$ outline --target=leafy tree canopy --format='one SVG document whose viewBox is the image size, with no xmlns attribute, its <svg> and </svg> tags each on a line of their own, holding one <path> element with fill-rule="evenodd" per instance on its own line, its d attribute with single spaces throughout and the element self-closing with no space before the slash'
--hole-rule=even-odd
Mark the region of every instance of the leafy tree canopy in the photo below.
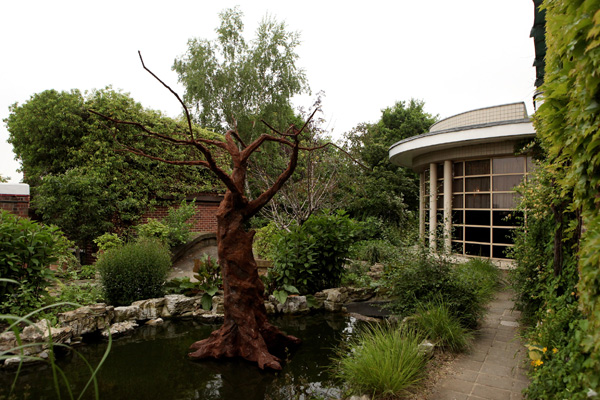
<svg viewBox="0 0 600 400">
<path fill-rule="evenodd" d="M 424 112 L 424 101 L 412 99 L 408 102 L 401 101 L 383 110 L 380 120 L 374 124 L 362 123 L 345 135 L 345 146 L 352 156 L 361 161 L 368 169 L 360 168 L 354 163 L 346 163 L 346 178 L 340 184 L 341 192 L 348 211 L 355 217 L 375 216 L 394 223 L 401 223 L 405 218 L 406 210 L 416 210 L 418 206 L 418 177 L 410 170 L 389 163 L 389 149 L 391 145 L 406 138 L 425 133 L 438 117 Z"/>
<path fill-rule="evenodd" d="M 173 69 L 179 74 L 179 81 L 187 88 L 183 100 L 194 107 L 196 120 L 201 126 L 208 127 L 216 131 L 224 131 L 237 125 L 246 140 L 256 136 L 260 120 L 265 119 L 275 126 L 285 126 L 294 115 L 289 102 L 294 95 L 310 91 L 308 86 L 304 71 L 296 66 L 298 56 L 296 49 L 300 43 L 299 33 L 287 31 L 285 24 L 267 16 L 260 23 L 254 40 L 247 44 L 243 36 L 242 12 L 237 8 L 224 10 L 220 15 L 220 25 L 216 30 L 217 38 L 213 40 L 195 38 L 188 40 L 188 51 L 174 61 Z"/>
<path fill-rule="evenodd" d="M 48 90 L 34 95 L 25 103 L 11 105 L 9 117 L 5 120 L 9 133 L 9 141 L 13 146 L 17 158 L 21 160 L 24 180 L 32 186 L 32 206 L 44 221 L 54 223 L 61 227 L 67 235 L 81 245 L 109 230 L 120 230 L 132 223 L 158 198 L 176 197 L 204 190 L 213 190 L 217 185 L 214 178 L 206 171 L 188 166 L 174 166 L 147 159 L 134 157 L 122 150 L 112 133 L 136 142 L 143 148 L 150 149 L 162 146 L 150 141 L 133 126 L 124 125 L 109 127 L 106 120 L 90 112 L 90 109 L 121 119 L 140 121 L 160 132 L 176 131 L 181 122 L 164 116 L 158 111 L 146 109 L 126 94 L 108 88 L 83 94 L 77 90 L 66 92 Z M 177 159 L 184 159 L 188 156 L 185 150 L 171 149 L 171 156 Z M 199 134 L 210 138 L 218 135 L 196 128 Z"/>
</svg>

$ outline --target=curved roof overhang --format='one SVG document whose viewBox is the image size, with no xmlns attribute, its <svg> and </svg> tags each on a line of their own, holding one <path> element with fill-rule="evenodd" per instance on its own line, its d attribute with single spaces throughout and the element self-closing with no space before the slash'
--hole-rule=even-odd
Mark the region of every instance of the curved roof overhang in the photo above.
<svg viewBox="0 0 600 400">
<path fill-rule="evenodd" d="M 389 159 L 393 164 L 405 167 L 413 168 L 413 160 L 420 155 L 431 152 L 472 145 L 519 140 L 529 138 L 535 136 L 535 131 L 531 120 L 527 119 L 521 120 L 507 121 L 451 129 L 443 131 L 431 132 L 406 139 L 396 143 L 389 148 Z"/>
</svg>

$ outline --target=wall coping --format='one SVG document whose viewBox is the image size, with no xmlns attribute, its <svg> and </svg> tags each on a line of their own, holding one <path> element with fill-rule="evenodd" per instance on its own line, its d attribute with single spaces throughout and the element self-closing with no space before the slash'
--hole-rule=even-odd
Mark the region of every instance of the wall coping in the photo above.
<svg viewBox="0 0 600 400">
<path fill-rule="evenodd" d="M 30 196 L 30 188 L 28 184 L 20 184 L 4 183 L 0 183 L 0 194 L 11 195 L 25 195 Z"/>
</svg>

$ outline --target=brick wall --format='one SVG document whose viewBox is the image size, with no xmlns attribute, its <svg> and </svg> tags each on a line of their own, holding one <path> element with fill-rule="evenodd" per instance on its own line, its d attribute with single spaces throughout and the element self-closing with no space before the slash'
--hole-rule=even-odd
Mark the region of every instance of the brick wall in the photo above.
<svg viewBox="0 0 600 400">
<path fill-rule="evenodd" d="M 28 217 L 30 197 L 29 192 L 29 186 L 26 184 L 0 184 L 0 209 L 6 210 L 21 217 Z"/>
<path fill-rule="evenodd" d="M 216 232 L 217 227 L 216 212 L 223 197 L 221 195 L 209 194 L 202 194 L 185 199 L 188 201 L 195 199 L 196 213 L 191 219 L 192 226 L 191 231 L 194 232 Z M 145 223 L 150 218 L 161 220 L 167 216 L 170 205 L 155 206 L 154 209 L 144 214 L 139 224 Z M 171 207 L 178 208 L 178 204 L 176 201 Z"/>
</svg>

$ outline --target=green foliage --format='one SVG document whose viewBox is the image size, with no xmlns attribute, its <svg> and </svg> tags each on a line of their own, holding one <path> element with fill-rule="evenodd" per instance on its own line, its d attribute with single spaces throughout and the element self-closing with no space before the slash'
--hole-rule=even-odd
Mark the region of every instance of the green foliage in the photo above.
<svg viewBox="0 0 600 400">
<path fill-rule="evenodd" d="M 110 249 L 122 246 L 124 243 L 122 239 L 115 233 L 109 233 L 107 232 L 93 240 L 97 247 L 100 252 L 103 252 Z"/>
<path fill-rule="evenodd" d="M 48 265 L 58 260 L 59 243 L 62 239 L 58 228 L 41 225 L 28 219 L 18 217 L 2 209 L 0 213 L 0 276 L 20 282 L 20 286 L 6 281 L 0 281 L 0 308 L 9 308 L 15 311 L 14 306 L 22 305 L 24 310 L 39 306 L 39 300 L 53 275 Z"/>
<path fill-rule="evenodd" d="M 349 162 L 342 174 L 345 178 L 340 178 L 339 200 L 352 217 L 361 219 L 371 215 L 377 217 L 388 223 L 404 226 L 410 218 L 408 211 L 415 212 L 418 208 L 418 176 L 408 169 L 392 165 L 389 161 L 389 149 L 391 145 L 403 139 L 427 132 L 437 118 L 424 111 L 424 102 L 412 99 L 408 103 L 398 102 L 392 107 L 382 110 L 381 120 L 375 124 L 361 124 L 345 135 L 345 147 L 353 157 L 369 168 L 362 168 Z"/>
<path fill-rule="evenodd" d="M 208 127 L 217 131 L 237 127 L 245 139 L 255 136 L 255 127 L 259 128 L 261 119 L 267 120 L 274 126 L 286 126 L 280 122 L 287 122 L 291 108 L 289 102 L 294 95 L 309 91 L 304 71 L 296 66 L 297 56 L 296 49 L 300 43 L 298 33 L 287 31 L 284 23 L 277 22 L 272 17 L 266 17 L 259 23 L 254 40 L 248 44 L 243 37 L 242 13 L 237 7 L 220 12 L 220 26 L 216 29 L 217 39 L 210 41 L 205 39 L 193 38 L 188 41 L 188 50 L 184 55 L 175 60 L 173 68 L 178 74 L 179 80 L 186 88 L 184 100 L 195 108 L 197 120 L 201 126 Z"/>
<path fill-rule="evenodd" d="M 135 228 L 139 236 L 143 238 L 153 238 L 157 239 L 166 245 L 168 243 L 169 231 L 169 227 L 165 224 L 158 220 L 153 218 L 149 218 L 146 223 L 138 225 Z"/>
<path fill-rule="evenodd" d="M 476 264 L 467 265 L 463 268 L 456 268 L 445 258 L 430 255 L 423 250 L 418 254 L 409 251 L 401 261 L 388 268 L 383 278 L 382 287 L 390 288 L 390 294 L 394 299 L 389 308 L 403 316 L 410 316 L 415 312 L 419 303 L 426 302 L 433 298 L 440 298 L 447 306 L 452 315 L 460 320 L 462 325 L 468 328 L 475 328 L 484 311 L 484 305 L 489 298 L 481 294 L 486 292 L 481 287 L 490 285 L 485 278 L 480 280 L 473 276 L 486 276 L 486 273 L 470 273 L 470 270 L 476 271 L 480 267 Z"/>
<path fill-rule="evenodd" d="M 273 260 L 275 251 L 276 244 L 280 238 L 281 233 L 276 224 L 271 221 L 266 225 L 256 230 L 255 237 L 254 235 L 253 250 L 256 258 L 268 260 Z"/>
<path fill-rule="evenodd" d="M 108 250 L 98 259 L 96 265 L 100 275 L 105 298 L 111 305 L 128 305 L 134 301 L 156 297 L 160 297 L 163 293 L 163 288 L 171 263 L 169 250 L 160 241 L 146 238 L 142 238 L 135 242 L 128 243 L 121 247 Z"/>
<path fill-rule="evenodd" d="M 363 262 L 359 261 L 353 261 L 346 265 L 345 270 L 342 276 L 341 286 L 360 287 L 374 287 L 378 285 L 366 274 L 369 270 L 369 266 Z"/>
<path fill-rule="evenodd" d="M 177 197 L 219 187 L 208 171 L 188 166 L 174 166 L 143 158 L 137 158 L 122 150 L 122 145 L 116 141 L 114 134 L 118 133 L 119 141 L 126 145 L 134 143 L 143 151 L 159 150 L 162 154 L 178 160 L 189 158 L 189 151 L 179 148 L 166 148 L 139 135 L 137 128 L 127 125 L 118 125 L 112 133 L 105 119 L 88 111 L 92 110 L 122 120 L 135 120 L 158 132 L 178 132 L 181 123 L 152 110 L 145 109 L 126 94 L 108 88 L 83 94 L 76 90 L 65 92 L 49 90 L 34 95 L 22 105 L 14 104 L 6 121 L 10 141 L 26 172 L 25 182 L 31 185 L 32 206 L 45 222 L 55 223 L 81 247 L 106 231 L 121 232 L 136 221 L 158 198 Z M 204 137 L 217 137 L 210 132 L 194 128 L 198 135 Z"/>
<path fill-rule="evenodd" d="M 87 282 L 84 283 L 78 283 L 60 284 L 59 288 L 60 292 L 59 296 L 55 300 L 56 303 L 73 303 L 82 306 L 103 302 L 103 293 L 102 288 L 99 284 Z M 68 309 L 73 309 L 72 305 L 71 307 L 61 307 L 56 310 L 58 311 L 64 311 Z"/>
<path fill-rule="evenodd" d="M 600 244 L 598 238 L 600 198 L 598 194 L 600 187 L 600 101 L 600 80 L 597 73 L 600 56 L 600 0 L 557 0 L 543 2 L 546 13 L 546 35 L 547 47 L 544 83 L 540 89 L 543 93 L 543 103 L 536 113 L 535 126 L 544 148 L 548 155 L 548 166 L 551 171 L 558 201 L 553 206 L 564 204 L 565 210 L 578 214 L 581 218 L 565 219 L 564 225 L 565 239 L 579 245 L 579 261 L 568 258 L 561 268 L 569 274 L 579 272 L 578 292 L 579 305 L 587 319 L 578 326 L 585 332 L 580 335 L 574 335 L 573 339 L 589 356 L 580 369 L 571 370 L 562 381 L 561 392 L 582 393 L 589 389 L 600 393 L 600 284 L 600 271 L 598 267 Z M 540 396 L 550 396 L 550 390 L 556 390 L 555 383 L 548 385 L 535 377 L 545 374 L 546 363 L 537 369 L 533 381 Z M 549 302 L 562 297 L 564 293 L 557 291 L 544 299 Z"/>
<path fill-rule="evenodd" d="M 177 277 L 170 280 L 166 282 L 164 287 L 165 293 L 170 294 L 182 294 L 186 296 L 196 296 L 200 291 L 199 282 L 191 282 L 191 278 L 187 277 Z"/>
<path fill-rule="evenodd" d="M 467 262 L 455 266 L 455 273 L 460 281 L 474 288 L 477 297 L 481 303 L 486 303 L 494 298 L 494 295 L 498 289 L 501 282 L 501 272 L 489 259 L 471 259 Z"/>
<path fill-rule="evenodd" d="M 40 307 L 21 316 L 17 314 L 11 313 L 0 316 L 0 326 L 8 325 L 1 333 L 3 335 L 12 331 L 15 335 L 17 345 L 9 348 L 3 347 L 0 351 L 0 362 L 4 362 L 4 360 L 17 356 L 20 360 L 15 377 L 9 389 L 8 399 L 12 399 L 14 390 L 19 382 L 19 377 L 24 361 L 34 361 L 47 363 L 52 370 L 54 379 L 54 388 L 58 399 L 65 395 L 62 390 L 66 387 L 66 395 L 72 400 L 75 398 L 71 386 L 65 373 L 56 363 L 54 349 L 61 347 L 65 348 L 84 360 L 89 369 L 90 374 L 90 378 L 82 390 L 78 398 L 82 398 L 88 389 L 93 385 L 94 399 L 100 399 L 99 387 L 96 376 L 106 359 L 112 347 L 112 336 L 109 335 L 108 345 L 102 358 L 95 368 L 84 358 L 82 354 L 66 345 L 57 343 L 53 343 L 53 339 L 51 333 L 46 341 L 32 344 L 22 342 L 19 328 L 27 326 L 36 326 L 33 322 L 34 317 L 39 317 L 49 310 L 63 307 L 76 306 L 76 304 L 70 303 L 60 302 L 49 306 Z M 49 349 L 47 359 L 31 355 L 26 354 L 30 352 L 31 348 L 37 346 Z M 10 279 L 0 278 L 0 283 L 5 284 L 19 284 L 18 282 Z M 51 325 L 49 322 L 46 329 L 50 330 Z"/>
<path fill-rule="evenodd" d="M 448 307 L 443 300 L 439 299 L 425 303 L 421 303 L 417 305 L 416 313 L 413 318 L 419 330 L 425 334 L 428 339 L 435 343 L 438 347 L 449 350 L 453 352 L 460 352 L 466 350 L 469 346 L 473 336 L 467 329 L 463 327 L 458 319 L 452 315 Z"/>
<path fill-rule="evenodd" d="M 176 246 L 187 242 L 190 237 L 190 230 L 193 224 L 186 222 L 196 213 L 195 200 L 188 204 L 184 199 L 178 208 L 169 207 L 168 214 L 161 222 L 150 217 L 145 224 L 141 224 L 135 227 L 139 236 L 149 238 L 156 238 L 172 248 Z"/>
<path fill-rule="evenodd" d="M 361 330 L 346 344 L 337 349 L 334 361 L 334 375 L 343 380 L 348 386 L 351 393 L 372 395 L 376 398 L 398 398 L 409 393 L 408 390 L 413 388 L 423 379 L 427 357 L 418 347 L 423 338 L 417 331 L 405 325 L 396 326 L 382 323 Z"/>
<path fill-rule="evenodd" d="M 282 234 L 276 246 L 274 257 L 274 267 L 269 272 L 277 288 L 281 288 L 285 285 L 292 285 L 302 293 L 313 293 L 328 288 L 339 286 L 343 271 L 343 262 L 353 238 L 355 231 L 355 223 L 342 210 L 330 215 L 312 215 L 302 226 L 294 225 L 290 227 L 290 231 Z"/>
<path fill-rule="evenodd" d="M 216 260 L 211 258 L 209 255 L 204 254 L 200 260 L 196 261 L 193 269 L 194 273 L 194 277 L 198 280 L 199 288 L 205 292 L 201 300 L 202 306 L 205 310 L 210 310 L 212 307 L 212 298 L 223 285 L 220 266 Z"/>
</svg>

